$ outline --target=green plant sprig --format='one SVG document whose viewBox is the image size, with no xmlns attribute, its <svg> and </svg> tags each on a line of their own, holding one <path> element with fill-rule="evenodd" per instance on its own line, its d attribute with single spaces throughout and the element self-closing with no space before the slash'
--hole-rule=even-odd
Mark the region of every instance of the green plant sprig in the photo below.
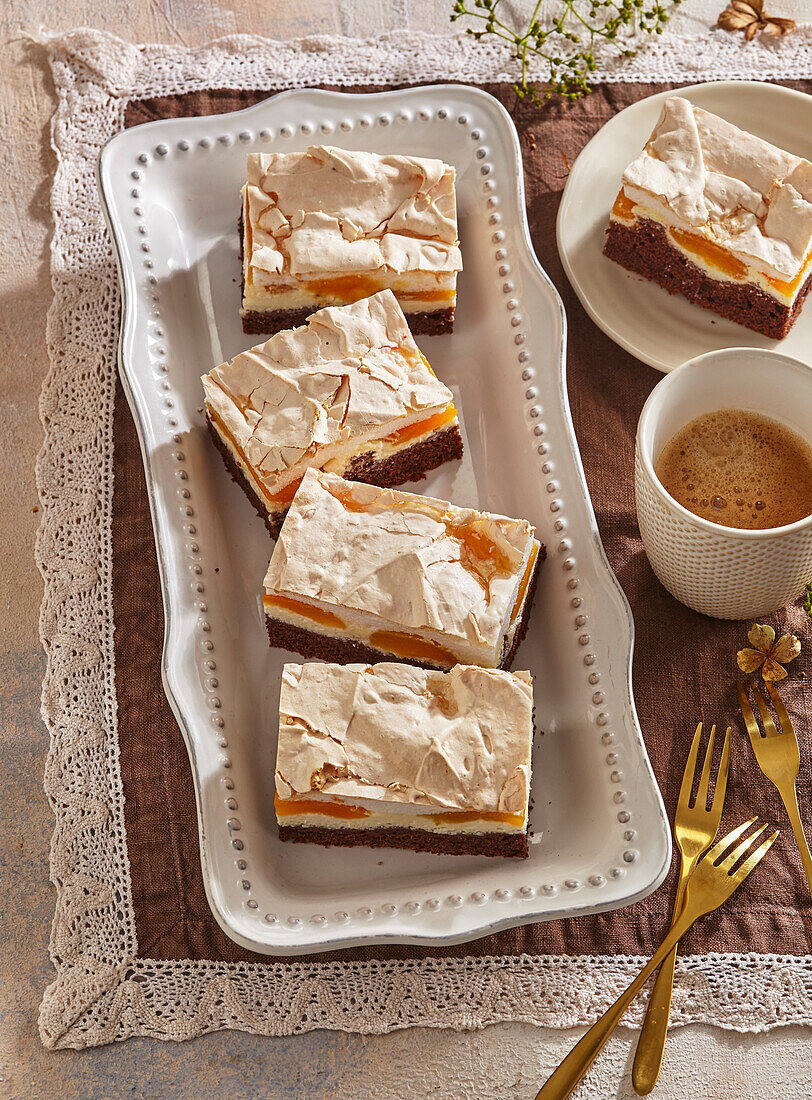
<svg viewBox="0 0 812 1100">
<path fill-rule="evenodd" d="M 637 52 L 627 44 L 637 33 L 660 34 L 669 17 L 668 8 L 681 4 L 681 0 L 666 0 L 665 4 L 650 0 L 546 0 L 559 10 L 546 27 L 541 24 L 540 15 L 544 0 L 537 0 L 529 19 L 523 27 L 512 27 L 496 14 L 503 0 L 472 0 L 456 0 L 450 17 L 453 22 L 465 16 L 484 22 L 482 29 L 466 28 L 466 33 L 478 40 L 491 35 L 513 46 L 515 59 L 521 64 L 521 76 L 513 86 L 517 95 L 539 106 L 555 94 L 567 100 L 577 100 L 591 91 L 590 76 L 596 69 L 595 46 L 602 40 L 612 45 L 622 57 L 631 58 Z M 547 71 L 546 79 L 536 83 L 529 78 L 530 63 L 534 58 L 542 61 Z"/>
</svg>

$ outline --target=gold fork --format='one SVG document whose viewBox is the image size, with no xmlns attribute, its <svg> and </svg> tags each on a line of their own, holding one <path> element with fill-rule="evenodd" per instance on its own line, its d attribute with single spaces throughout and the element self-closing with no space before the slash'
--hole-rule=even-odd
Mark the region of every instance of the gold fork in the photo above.
<svg viewBox="0 0 812 1100">
<path fill-rule="evenodd" d="M 698 753 L 703 728 L 700 722 L 696 729 L 680 789 L 674 823 L 674 835 L 681 859 L 679 877 L 672 918 L 673 924 L 682 909 L 686 884 L 699 859 L 713 843 L 721 819 L 729 768 L 730 742 L 730 727 L 726 732 L 711 807 L 707 809 L 707 802 L 716 727 L 712 725 L 694 806 L 690 805 Z M 656 1084 L 661 1068 L 669 1019 L 677 947 L 676 943 L 659 971 L 651 993 L 633 1065 L 632 1080 L 635 1091 L 642 1095 L 649 1094 Z"/>
<path fill-rule="evenodd" d="M 757 818 L 752 818 L 729 833 L 713 846 L 696 867 L 687 884 L 684 907 L 660 947 L 628 988 L 579 1041 L 537 1093 L 536 1100 L 566 1100 L 577 1086 L 628 1008 L 654 970 L 658 968 L 678 941 L 698 918 L 718 908 L 747 878 L 764 856 L 778 835 L 777 829 L 753 849 L 754 843 L 768 826 L 764 824 L 729 852 L 730 846 L 756 822 Z"/>
<path fill-rule="evenodd" d="M 753 684 L 753 691 L 764 729 L 764 737 L 760 732 L 755 716 L 741 683 L 737 683 L 741 710 L 758 765 L 763 773 L 776 787 L 787 811 L 800 854 L 809 889 L 812 895 L 812 857 L 804 833 L 797 800 L 796 781 L 800 764 L 800 754 L 797 737 L 786 709 L 774 686 L 768 682 L 767 688 L 779 719 L 780 733 L 768 710 L 765 700 L 757 688 Z"/>
</svg>

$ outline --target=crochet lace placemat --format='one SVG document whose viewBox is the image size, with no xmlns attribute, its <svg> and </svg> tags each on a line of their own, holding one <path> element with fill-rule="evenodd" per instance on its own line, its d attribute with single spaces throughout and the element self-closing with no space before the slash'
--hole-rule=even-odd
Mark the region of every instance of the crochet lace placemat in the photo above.
<svg viewBox="0 0 812 1100">
<path fill-rule="evenodd" d="M 41 394 L 45 441 L 37 467 L 43 514 L 36 555 L 46 583 L 40 630 L 48 659 L 42 710 L 52 736 L 45 785 L 56 816 L 51 866 L 58 897 L 51 944 L 57 976 L 43 1000 L 40 1027 L 48 1046 L 84 1047 L 139 1034 L 181 1039 L 228 1026 L 265 1034 L 289 1034 L 323 1026 L 372 1033 L 416 1024 L 463 1028 L 509 1019 L 566 1027 L 592 1019 L 628 981 L 640 963 L 635 956 L 522 955 L 292 963 L 142 958 L 139 952 L 126 836 L 117 726 L 112 578 L 113 424 L 119 303 L 114 263 L 95 185 L 94 167 L 100 146 L 122 126 L 130 102 L 208 88 L 278 88 L 312 84 L 400 83 L 450 77 L 485 83 L 512 78 L 510 59 L 500 49 L 474 49 L 466 38 L 392 35 L 370 41 L 319 38 L 284 44 L 243 37 L 226 39 L 200 50 L 132 46 L 96 32 L 80 32 L 47 41 L 59 99 L 52 132 L 59 163 L 53 191 L 54 237 L 51 251 L 54 298 L 47 328 L 52 367 Z M 717 1022 L 729 1028 L 758 1031 L 783 1023 L 812 1023 L 812 957 L 716 953 L 686 957 L 680 964 L 673 1021 Z M 731 76 L 797 79 L 812 76 L 812 27 L 780 45 L 747 51 L 731 37 L 673 38 L 671 50 L 658 43 L 621 71 L 610 61 L 598 78 L 642 81 Z"/>
</svg>

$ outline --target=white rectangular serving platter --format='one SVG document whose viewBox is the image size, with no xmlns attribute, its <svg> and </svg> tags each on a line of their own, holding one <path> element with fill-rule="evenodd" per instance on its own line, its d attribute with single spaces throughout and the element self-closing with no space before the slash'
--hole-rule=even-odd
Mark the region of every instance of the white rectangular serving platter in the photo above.
<svg viewBox="0 0 812 1100">
<path fill-rule="evenodd" d="M 644 897 L 663 880 L 671 855 L 669 827 L 641 735 L 630 690 L 633 616 L 602 550 L 571 424 L 565 385 L 565 316 L 560 298 L 533 254 L 526 222 L 519 143 L 511 119 L 495 99 L 476 89 L 449 85 L 364 95 L 305 90 L 284 93 L 237 114 L 154 121 L 116 135 L 101 152 L 98 177 L 118 257 L 123 299 L 120 370 L 141 440 L 166 613 L 163 684 L 187 744 L 195 783 L 203 875 L 212 912 L 228 936 L 252 950 L 283 955 L 385 942 L 441 945 L 471 939 L 509 926 L 617 908 Z M 436 472 L 413 489 L 532 521 L 548 549 L 529 629 L 513 668 L 531 670 L 535 678 L 537 732 L 533 768 L 530 858 L 524 861 L 284 844 L 278 840 L 272 803 L 280 665 L 292 656 L 268 646 L 259 596 L 272 545 L 264 526 L 224 467 L 204 428 L 200 374 L 260 340 L 241 333 L 237 219 L 247 151 L 298 150 L 314 143 L 442 158 L 456 167 L 463 261 L 454 334 L 418 341 L 436 371 L 456 392 L 467 439 L 466 459 Z"/>
</svg>

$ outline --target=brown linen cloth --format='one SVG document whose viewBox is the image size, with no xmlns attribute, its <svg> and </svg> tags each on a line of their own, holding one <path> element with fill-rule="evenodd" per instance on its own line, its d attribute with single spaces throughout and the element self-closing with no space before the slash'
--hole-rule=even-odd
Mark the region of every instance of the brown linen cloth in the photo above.
<svg viewBox="0 0 812 1100">
<path fill-rule="evenodd" d="M 570 165 L 593 134 L 618 110 L 667 86 L 613 83 L 573 105 L 553 103 L 540 110 L 518 103 L 509 86 L 487 87 L 512 112 L 521 136 L 530 226 L 537 255 L 564 298 L 569 324 L 569 397 L 589 487 L 608 557 L 632 605 L 637 629 L 633 684 L 641 726 L 669 815 L 673 813 L 687 751 L 697 720 L 735 726 L 725 822 L 728 827 L 757 813 L 783 826 L 781 838 L 754 876 L 723 909 L 704 920 L 683 941 L 685 952 L 812 953 L 812 905 L 786 816 L 775 791 L 757 769 L 737 713 L 734 685 L 735 653 L 745 643 L 747 624 L 717 622 L 693 613 L 669 596 L 654 577 L 640 542 L 632 499 L 634 435 L 640 409 L 660 375 L 613 344 L 587 317 L 563 274 L 556 247 L 555 216 Z M 262 960 L 226 938 L 210 913 L 202 882 L 192 778 L 184 743 L 162 690 L 160 668 L 163 627 L 158 575 L 140 453 L 130 412 L 119 389 L 115 413 L 115 482 L 113 528 L 116 683 L 127 836 L 140 956 L 161 959 Z M 308 957 L 312 960 L 532 954 L 650 954 L 668 927 L 676 863 L 666 884 L 643 902 L 612 913 L 516 928 L 452 948 L 378 947 Z M 808 620 L 798 605 L 770 618 L 777 629 L 797 629 L 806 646 L 783 691 L 801 740 L 803 765 L 798 787 L 801 806 L 812 826 L 812 768 L 810 764 L 812 693 L 804 672 L 812 645 Z M 209 91 L 130 103 L 125 119 L 128 126 L 158 118 L 216 113 L 242 108 L 268 96 L 270 92 Z M 792 86 L 812 92 L 812 81 Z M 535 629 L 543 626 L 537 611 Z"/>
</svg>

